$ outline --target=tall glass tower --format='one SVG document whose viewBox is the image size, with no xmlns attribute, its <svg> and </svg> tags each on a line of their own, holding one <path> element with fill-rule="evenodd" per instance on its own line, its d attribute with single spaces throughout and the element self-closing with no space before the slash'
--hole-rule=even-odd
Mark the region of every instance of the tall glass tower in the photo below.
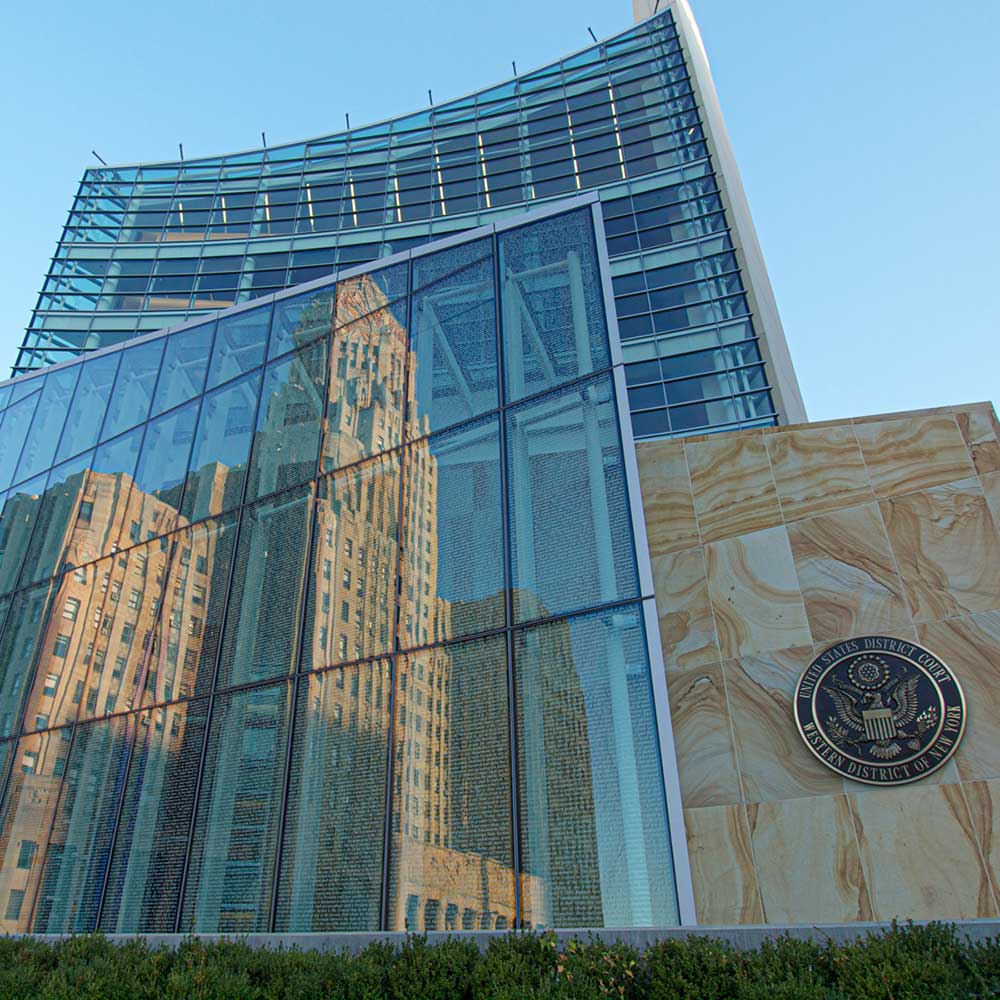
<svg viewBox="0 0 1000 1000">
<path fill-rule="evenodd" d="M 696 24 L 686 0 L 635 0 L 635 27 L 565 58 L 481 91 L 398 118 L 293 144 L 193 160 L 86 169 L 13 370 L 23 373 L 332 273 L 588 190 L 598 191 L 625 358 L 634 435 L 643 438 L 804 420 L 804 408 Z"/>
</svg>

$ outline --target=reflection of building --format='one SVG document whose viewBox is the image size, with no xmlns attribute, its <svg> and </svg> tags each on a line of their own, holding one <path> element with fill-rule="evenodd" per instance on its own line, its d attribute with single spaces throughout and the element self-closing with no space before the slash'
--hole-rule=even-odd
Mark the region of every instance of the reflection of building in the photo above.
<svg viewBox="0 0 1000 1000">
<path fill-rule="evenodd" d="M 18 811 L 18 823 L 6 839 L 6 848 L 23 862 L 33 840 L 20 834 L 51 828 L 46 887 L 55 894 L 52 867 L 61 854 L 60 838 L 71 833 L 58 825 L 52 785 L 65 774 L 69 729 L 51 728 L 102 717 L 158 702 L 187 698 L 206 687 L 202 652 L 206 611 L 219 601 L 220 582 L 216 566 L 216 526 L 210 521 L 181 527 L 172 540 L 159 538 L 92 562 L 96 553 L 120 548 L 120 537 L 135 542 L 157 532 L 150 525 L 177 517 L 173 509 L 140 493 L 128 477 L 87 471 L 76 475 L 40 500 L 35 539 L 43 529 L 45 547 L 59 555 L 54 564 L 67 567 L 59 583 L 43 584 L 15 599 L 14 608 L 28 610 L 35 627 L 20 651 L 7 644 L 8 657 L 21 655 L 34 660 L 33 677 L 22 711 L 25 731 L 43 730 L 15 767 L 20 801 L 31 804 L 29 812 Z M 92 750 L 86 766 L 112 766 L 114 762 L 99 750 Z M 28 914 L 19 911 L 4 928 L 17 931 Z M 4 862 L 2 880 L 26 866 Z M 25 880 L 26 907 L 32 905 L 32 885 Z"/>
<path fill-rule="evenodd" d="M 0 510 L 4 624 L 0 637 L 0 745 L 9 763 L 0 810 L 0 902 L 5 930 L 254 930 L 494 928 L 655 919 L 645 882 L 656 882 L 661 913 L 673 913 L 669 840 L 659 778 L 624 796 L 616 780 L 641 747 L 656 760 L 648 662 L 637 629 L 639 601 L 606 312 L 588 202 L 255 306 L 100 356 L 100 379 L 84 360 L 57 373 L 67 428 L 31 462 L 34 478 L 14 485 Z M 0 392 L 0 432 L 26 389 L 50 421 L 50 379 L 44 374 Z M 637 815 L 640 845 L 622 827 Z M 41 456 L 60 454 L 60 465 L 45 472 Z M 625 665 L 622 630 L 636 650 Z M 610 683 L 627 665 L 631 681 Z"/>
<path fill-rule="evenodd" d="M 205 159 L 87 169 L 14 369 L 25 371 L 251 299 L 487 223 L 532 205 L 587 191 L 600 191 L 630 387 L 629 399 L 636 436 L 688 433 L 700 427 L 759 426 L 802 417 L 802 406 L 772 294 L 687 0 L 637 4 L 637 26 L 560 61 L 466 97 L 375 125 L 300 143 Z"/>
</svg>

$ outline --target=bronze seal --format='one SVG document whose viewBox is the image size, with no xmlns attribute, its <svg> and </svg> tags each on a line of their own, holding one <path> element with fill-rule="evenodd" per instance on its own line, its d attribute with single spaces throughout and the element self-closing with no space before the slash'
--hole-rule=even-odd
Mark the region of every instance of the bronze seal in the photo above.
<svg viewBox="0 0 1000 1000">
<path fill-rule="evenodd" d="M 794 710 L 799 732 L 811 752 L 828 767 L 851 780 L 877 785 L 895 785 L 916 781 L 943 766 L 959 744 L 965 730 L 966 710 L 962 689 L 949 668 L 932 652 L 907 640 L 885 636 L 864 636 L 841 641 L 818 655 L 800 677 L 794 697 Z"/>
</svg>

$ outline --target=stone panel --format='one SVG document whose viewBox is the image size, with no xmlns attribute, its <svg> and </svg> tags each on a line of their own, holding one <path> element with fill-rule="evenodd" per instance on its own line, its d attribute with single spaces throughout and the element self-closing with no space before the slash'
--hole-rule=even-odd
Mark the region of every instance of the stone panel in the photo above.
<svg viewBox="0 0 1000 1000">
<path fill-rule="evenodd" d="M 943 785 L 916 784 L 884 790 L 878 795 L 851 795 L 850 800 L 875 919 L 910 918 L 915 920 L 990 917 L 997 917 L 997 908 L 963 791 L 959 784 Z"/>
<path fill-rule="evenodd" d="M 707 542 L 759 530 L 780 524 L 782 519 L 763 434 L 759 432 L 714 436 L 686 445 L 695 509 L 702 541 Z"/>
<path fill-rule="evenodd" d="M 715 638 L 715 628 L 708 588 L 703 550 L 698 548 L 657 556 L 651 560 L 659 621 L 659 629 L 665 665 L 668 673 L 675 667 L 684 668 L 717 662 L 720 656 Z"/>
<path fill-rule="evenodd" d="M 683 444 L 678 441 L 639 442 L 636 447 L 645 523 L 650 554 L 654 558 L 659 555 L 693 547 L 699 544 L 699 539 Z"/>
<path fill-rule="evenodd" d="M 845 794 L 764 803 L 748 806 L 748 818 L 766 922 L 778 924 L 872 920 L 872 910 L 849 805 Z"/>
<path fill-rule="evenodd" d="M 980 475 L 979 480 L 996 526 L 1000 530 L 1000 472 Z"/>
<path fill-rule="evenodd" d="M 882 501 L 880 506 L 914 620 L 920 622 L 1000 608 L 1000 538 L 978 480 L 973 478 Z"/>
<path fill-rule="evenodd" d="M 684 810 L 697 921 L 702 924 L 762 923 L 764 919 L 757 882 L 753 853 L 744 807 L 739 805 Z"/>
<path fill-rule="evenodd" d="M 1000 777 L 1000 610 L 918 626 L 918 631 L 921 643 L 940 656 L 955 674 L 965 693 L 967 705 L 966 734 L 953 758 L 963 781 Z"/>
<path fill-rule="evenodd" d="M 789 521 L 850 507 L 874 499 L 862 453 L 851 425 L 840 424 L 830 427 L 784 431 L 764 437 L 771 461 L 779 500 L 784 520 Z"/>
<path fill-rule="evenodd" d="M 994 899 L 1000 907 L 1000 780 L 967 782 L 963 784 L 962 789 L 965 794 L 978 844 L 989 874 Z"/>
<path fill-rule="evenodd" d="M 709 592 L 715 617 L 718 642 L 723 658 L 731 658 L 750 653 L 810 644 L 812 640 L 785 527 L 776 527 L 705 545 Z"/>
<path fill-rule="evenodd" d="M 685 807 L 700 807 L 739 803 L 742 799 L 737 766 L 732 744 L 731 729 L 721 664 L 673 671 L 668 679 L 672 723 L 681 787 L 682 800 Z"/>
<path fill-rule="evenodd" d="M 977 472 L 982 475 L 1000 470 L 1000 434 L 992 407 L 987 406 L 956 410 L 955 416 L 960 431 L 967 445 Z"/>
<path fill-rule="evenodd" d="M 976 472 L 953 415 L 938 415 L 912 416 L 897 420 L 856 423 L 855 430 L 867 464 L 870 481 L 879 499 L 965 478 Z"/>
<path fill-rule="evenodd" d="M 642 471 L 657 601 L 698 917 L 702 923 L 997 918 L 1000 890 L 1000 726 L 1000 436 L 991 406 L 972 406 L 744 432 L 659 443 L 660 468 Z M 925 644 L 953 668 L 967 694 L 968 720 L 964 743 L 947 765 L 915 784 L 891 788 L 849 782 L 821 764 L 803 745 L 794 722 L 791 697 L 801 672 L 823 648 L 845 637 L 872 633 L 895 635 Z M 640 466 L 654 453 L 649 445 L 640 445 Z M 650 494 L 663 498 L 661 509 L 651 509 Z"/>
<path fill-rule="evenodd" d="M 746 802 L 759 802 L 843 792 L 843 780 L 813 756 L 800 738 L 794 719 L 792 701 L 799 677 L 814 655 L 812 645 L 725 661 L 723 666 L 740 770 Z"/>
<path fill-rule="evenodd" d="M 788 526 L 791 548 L 812 635 L 816 643 L 830 643 L 851 635 L 890 632 L 911 626 L 911 619 L 884 526 L 877 506 L 873 503 L 797 522 Z"/>
</svg>

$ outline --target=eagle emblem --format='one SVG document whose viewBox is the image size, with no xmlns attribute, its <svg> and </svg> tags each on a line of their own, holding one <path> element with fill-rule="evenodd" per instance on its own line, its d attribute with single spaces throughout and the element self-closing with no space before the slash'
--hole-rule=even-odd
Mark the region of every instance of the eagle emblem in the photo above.
<svg viewBox="0 0 1000 1000">
<path fill-rule="evenodd" d="M 801 737 L 809 751 L 824 765 L 847 779 L 871 785 L 898 785 L 922 779 L 945 765 L 958 746 L 966 726 L 965 698 L 958 680 L 949 667 L 931 651 L 907 639 L 892 636 L 870 635 L 846 638 L 818 652 L 800 676 L 794 693 L 793 714 Z"/>
<path fill-rule="evenodd" d="M 920 737 L 938 725 L 938 709 L 932 705 L 921 711 L 918 691 L 921 678 L 915 675 L 894 677 L 887 663 L 881 657 L 863 657 L 853 662 L 847 672 L 847 679 L 831 682 L 825 691 L 836 711 L 826 719 L 826 728 L 833 742 L 845 749 L 864 747 L 871 756 L 881 760 L 891 760 L 899 756 L 905 746 L 909 750 L 919 750 L 922 744 Z"/>
</svg>

